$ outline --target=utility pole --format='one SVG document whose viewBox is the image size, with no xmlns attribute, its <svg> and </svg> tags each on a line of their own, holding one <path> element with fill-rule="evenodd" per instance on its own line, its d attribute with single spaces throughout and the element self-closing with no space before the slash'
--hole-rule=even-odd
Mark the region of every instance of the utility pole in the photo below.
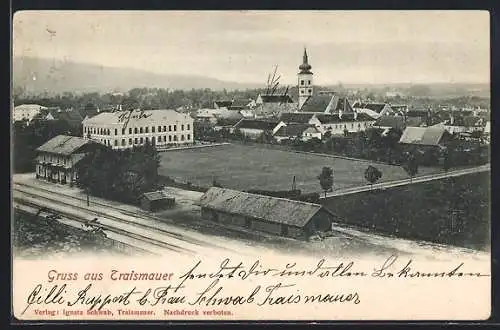
<svg viewBox="0 0 500 330">
<path fill-rule="evenodd" d="M 87 206 L 90 206 L 89 192 L 87 188 L 86 192 L 87 196 L 86 195 L 87 199 Z"/>
</svg>

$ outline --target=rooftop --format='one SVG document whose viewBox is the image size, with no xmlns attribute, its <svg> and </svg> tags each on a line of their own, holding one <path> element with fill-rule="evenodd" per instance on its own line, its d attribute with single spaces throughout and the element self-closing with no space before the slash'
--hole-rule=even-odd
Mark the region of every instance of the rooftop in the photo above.
<svg viewBox="0 0 500 330">
<path fill-rule="evenodd" d="M 80 137 L 64 135 L 59 135 L 46 142 L 35 150 L 39 151 L 51 153 L 65 155 L 70 155 L 75 152 L 83 146 L 89 143 L 96 143 L 89 140 L 84 139 Z"/>
<path fill-rule="evenodd" d="M 405 144 L 427 145 L 430 146 L 438 146 L 442 139 L 443 135 L 446 130 L 440 126 L 433 126 L 429 127 L 408 127 L 404 130 L 399 142 Z"/>
<path fill-rule="evenodd" d="M 200 199 L 200 206 L 209 208 L 228 213 L 242 215 L 249 217 L 276 223 L 285 224 L 298 227 L 302 227 L 306 225 L 317 212 L 322 209 L 322 205 L 310 203 L 286 199 L 254 194 L 233 190 L 215 187 L 211 187 Z"/>
<path fill-rule="evenodd" d="M 269 120 L 247 119 L 241 119 L 235 126 L 235 128 L 239 128 L 239 129 L 243 128 L 250 129 L 271 130 L 272 130 L 277 126 L 279 122 L 277 121 Z"/>
<path fill-rule="evenodd" d="M 191 118 L 189 113 L 180 113 L 174 110 L 135 110 L 131 111 L 121 111 L 100 113 L 94 117 L 84 120 L 84 124 L 125 124 L 130 117 L 129 123 L 133 122 L 145 125 L 150 124 L 156 124 L 160 122 L 190 119 Z"/>
</svg>

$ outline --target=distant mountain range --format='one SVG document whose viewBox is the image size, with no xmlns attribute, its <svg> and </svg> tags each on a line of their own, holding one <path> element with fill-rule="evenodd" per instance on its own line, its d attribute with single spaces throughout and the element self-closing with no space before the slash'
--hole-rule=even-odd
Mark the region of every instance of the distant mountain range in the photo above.
<svg viewBox="0 0 500 330">
<path fill-rule="evenodd" d="M 38 94 L 46 91 L 50 94 L 59 94 L 65 92 L 125 92 L 133 88 L 149 87 L 154 88 L 188 89 L 209 88 L 213 90 L 220 90 L 224 89 L 231 90 L 238 89 L 243 90 L 249 88 L 263 88 L 263 84 L 247 84 L 220 80 L 208 77 L 201 76 L 161 74 L 129 68 L 119 68 L 57 60 L 28 57 L 14 57 L 13 62 L 13 86 L 19 88 L 23 88 L 28 94 Z"/>
<path fill-rule="evenodd" d="M 69 61 L 55 60 L 31 57 L 14 57 L 13 62 L 13 83 L 15 88 L 21 89 L 28 94 L 40 94 L 46 92 L 50 95 L 59 94 L 66 92 L 97 92 L 101 93 L 112 92 L 126 92 L 131 89 L 141 87 L 190 90 L 191 89 L 209 88 L 213 90 L 226 90 L 265 88 L 264 84 L 256 84 L 225 81 L 203 76 L 161 74 L 138 69 L 109 67 L 92 64 L 78 63 Z M 430 83 L 425 85 L 426 90 L 422 94 L 437 95 L 477 95 L 489 98 L 490 88 L 489 84 L 459 83 Z M 395 83 L 393 84 L 344 84 L 343 87 L 357 89 L 410 89 L 423 84 Z M 323 86 L 336 91 L 339 85 Z"/>
</svg>

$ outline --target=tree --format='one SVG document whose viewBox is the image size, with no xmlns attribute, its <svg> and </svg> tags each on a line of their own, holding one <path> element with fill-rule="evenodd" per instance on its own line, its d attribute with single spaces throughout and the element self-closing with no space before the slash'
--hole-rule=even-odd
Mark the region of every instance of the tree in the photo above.
<svg viewBox="0 0 500 330">
<path fill-rule="evenodd" d="M 365 176 L 366 180 L 370 183 L 371 187 L 372 187 L 374 183 L 378 181 L 382 176 L 382 172 L 375 167 L 371 165 L 365 170 Z"/>
<path fill-rule="evenodd" d="M 321 174 L 317 177 L 319 179 L 320 183 L 321 186 L 326 196 L 327 191 L 332 191 L 333 189 L 333 169 L 330 167 L 323 167 Z"/>
<path fill-rule="evenodd" d="M 411 153 L 410 153 L 407 158 L 405 162 L 403 164 L 403 169 L 407 172 L 410 177 L 410 183 L 412 182 L 412 178 L 418 173 L 418 162 L 415 156 Z"/>
</svg>

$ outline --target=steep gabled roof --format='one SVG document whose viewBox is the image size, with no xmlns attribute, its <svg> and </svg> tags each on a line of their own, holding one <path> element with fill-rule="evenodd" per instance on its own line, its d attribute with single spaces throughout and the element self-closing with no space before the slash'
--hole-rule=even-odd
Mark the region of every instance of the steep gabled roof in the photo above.
<svg viewBox="0 0 500 330">
<path fill-rule="evenodd" d="M 282 121 L 286 123 L 309 123 L 309 121 L 313 118 L 315 114 L 313 113 L 309 113 L 298 112 L 294 113 L 282 113 L 280 117 L 280 121 Z"/>
<path fill-rule="evenodd" d="M 261 98 L 264 103 L 293 103 L 293 101 L 289 95 L 260 95 Z"/>
<path fill-rule="evenodd" d="M 200 198 L 200 206 L 227 213 L 246 216 L 247 217 L 254 218 L 270 222 L 289 225 L 299 227 L 304 227 L 318 211 L 322 209 L 322 205 L 310 203 L 249 193 L 216 187 L 212 187 Z"/>
<path fill-rule="evenodd" d="M 279 122 L 278 121 L 270 120 L 248 119 L 241 119 L 235 126 L 235 128 L 242 129 L 253 129 L 268 130 L 272 130 L 277 126 Z"/>
<path fill-rule="evenodd" d="M 309 128 L 315 128 L 314 125 L 305 124 L 299 123 L 291 123 L 287 125 L 280 127 L 278 131 L 274 134 L 275 136 L 284 137 L 293 137 L 302 136 L 303 133 Z"/>
</svg>

